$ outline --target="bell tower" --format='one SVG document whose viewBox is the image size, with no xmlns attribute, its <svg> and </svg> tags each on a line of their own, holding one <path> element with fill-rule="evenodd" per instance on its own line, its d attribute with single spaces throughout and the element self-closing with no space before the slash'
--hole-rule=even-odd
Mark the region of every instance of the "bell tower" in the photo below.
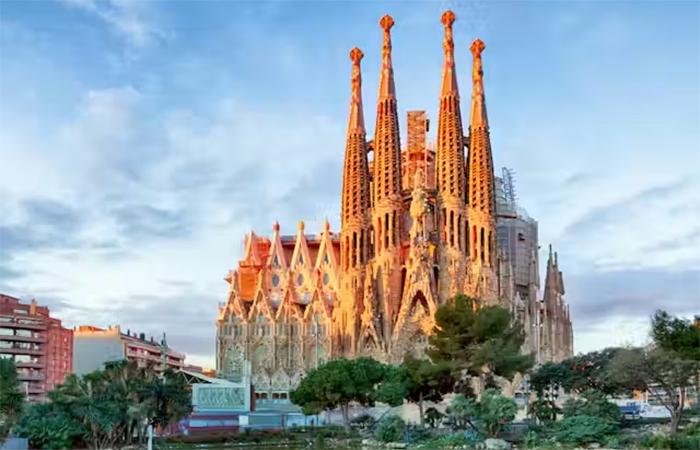
<svg viewBox="0 0 700 450">
<path fill-rule="evenodd" d="M 470 48 L 473 55 L 473 82 L 469 139 L 468 174 L 468 213 L 470 232 L 471 254 L 474 272 L 477 276 L 478 295 L 488 303 L 496 301 L 498 289 L 497 258 L 497 231 L 495 197 L 495 179 L 483 82 L 482 53 L 485 48 L 483 41 L 476 39 Z"/>
<path fill-rule="evenodd" d="M 452 11 L 445 11 L 440 20 L 444 26 L 444 59 L 437 134 L 437 153 L 436 158 L 438 198 L 438 221 L 441 268 L 439 275 L 439 298 L 442 303 L 462 290 L 466 271 L 468 232 L 467 207 L 465 203 L 466 194 L 465 165 L 465 158 L 464 154 L 465 144 L 454 56 L 454 43 L 452 26 L 456 18 Z"/>
<path fill-rule="evenodd" d="M 361 75 L 360 62 L 364 55 L 359 48 L 353 48 L 350 54 L 352 69 L 350 112 L 347 134 L 343 178 L 341 216 L 341 262 L 340 301 L 339 310 L 336 314 L 336 333 L 341 341 L 337 343 L 341 353 L 352 351 L 358 331 L 358 322 L 362 307 L 363 280 L 365 271 L 364 267 L 368 260 L 369 226 L 369 209 L 370 205 L 366 134 L 361 92 Z"/>
<path fill-rule="evenodd" d="M 391 53 L 392 49 L 390 31 L 394 24 L 392 17 L 386 14 L 379 22 L 383 31 L 382 66 L 379 86 L 374 144 L 374 194 L 372 223 L 375 233 L 374 244 L 374 274 L 378 285 L 377 294 L 383 321 L 384 340 L 388 341 L 399 306 L 401 295 L 401 263 L 400 259 L 402 210 L 402 179 L 401 156 L 398 112 Z"/>
</svg>

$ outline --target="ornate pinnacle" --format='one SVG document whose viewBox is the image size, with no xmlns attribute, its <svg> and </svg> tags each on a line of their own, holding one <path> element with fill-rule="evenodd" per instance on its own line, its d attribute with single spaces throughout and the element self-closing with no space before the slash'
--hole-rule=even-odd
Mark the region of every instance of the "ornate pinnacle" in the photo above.
<svg viewBox="0 0 700 450">
<path fill-rule="evenodd" d="M 389 15 L 384 15 L 380 20 L 379 24 L 385 32 L 385 33 L 389 33 L 389 30 L 393 27 L 394 23 L 394 22 L 393 18 Z"/>
<path fill-rule="evenodd" d="M 451 62 L 453 58 L 454 45 L 452 29 L 452 26 L 455 20 L 455 14 L 451 11 L 447 10 L 441 17 L 441 22 L 445 27 L 445 37 L 443 47 L 444 45 L 445 54 L 449 59 Z"/>
<path fill-rule="evenodd" d="M 480 39 L 476 39 L 471 46 L 470 49 L 473 55 L 473 68 L 472 72 L 473 78 L 472 106 L 471 127 L 488 127 L 488 123 L 484 95 L 482 61 L 481 54 L 485 48 L 485 44 Z"/>
<path fill-rule="evenodd" d="M 364 133 L 364 120 L 362 107 L 361 90 L 361 77 L 360 62 L 364 55 L 362 51 L 356 47 L 350 51 L 350 58 L 353 63 L 352 69 L 351 88 L 351 96 L 350 115 L 348 133 Z"/>
<path fill-rule="evenodd" d="M 485 48 L 485 44 L 480 39 L 476 39 L 471 46 L 470 49 L 475 58 L 480 58 L 481 54 Z"/>
<path fill-rule="evenodd" d="M 355 47 L 351 50 L 350 54 L 350 58 L 353 63 L 353 65 L 355 65 L 359 66 L 361 60 L 364 56 L 364 54 L 359 48 Z"/>
<path fill-rule="evenodd" d="M 390 29 L 394 26 L 394 21 L 392 17 L 388 15 L 384 15 L 381 19 L 379 23 L 384 31 L 383 36 L 382 63 L 382 70 L 380 79 L 379 100 L 390 98 L 395 96 L 395 88 L 393 76 L 393 70 L 391 58 L 391 42 Z"/>
<path fill-rule="evenodd" d="M 449 10 L 443 13 L 441 17 L 441 23 L 445 25 L 446 28 L 451 28 L 455 20 L 455 13 Z"/>
</svg>

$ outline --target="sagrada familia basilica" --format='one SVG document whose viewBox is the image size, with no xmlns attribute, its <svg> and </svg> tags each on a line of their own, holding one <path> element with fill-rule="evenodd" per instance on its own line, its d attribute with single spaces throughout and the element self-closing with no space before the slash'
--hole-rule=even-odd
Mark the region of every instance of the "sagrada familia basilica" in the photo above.
<svg viewBox="0 0 700 450">
<path fill-rule="evenodd" d="M 461 292 L 487 305 L 499 304 L 512 310 L 526 329 L 527 339 L 523 351 L 540 353 L 543 361 L 563 359 L 573 354 L 573 336 L 568 307 L 563 300 L 564 287 L 556 256 L 550 252 L 542 301 L 538 299 L 539 274 L 536 249 L 529 256 L 529 280 L 525 289 L 515 290 L 512 261 L 504 250 L 499 250 L 497 235 L 496 184 L 484 90 L 482 60 L 485 44 L 478 39 L 469 47 L 473 56 L 471 109 L 468 128 L 464 130 L 454 57 L 453 12 L 442 14 L 444 55 L 436 145 L 426 144 L 429 122 L 424 111 L 408 112 L 407 148 L 401 148 L 390 30 L 395 23 L 389 15 L 379 21 L 383 31 L 382 61 L 374 138 L 367 137 L 362 99 L 361 50 L 355 47 L 350 53 L 352 63 L 351 96 L 344 165 L 340 233 L 332 232 L 327 221 L 322 232 L 308 235 L 303 222 L 299 222 L 296 235 L 282 235 L 276 222 L 268 239 L 251 232 L 246 236 L 244 257 L 226 279 L 230 286 L 227 302 L 220 308 L 217 324 L 217 371 L 223 378 L 238 379 L 250 361 L 255 392 L 284 395 L 298 383 L 305 371 L 336 357 L 370 356 L 385 362 L 400 362 L 408 351 L 421 354 L 432 331 L 436 309 Z"/>
</svg>

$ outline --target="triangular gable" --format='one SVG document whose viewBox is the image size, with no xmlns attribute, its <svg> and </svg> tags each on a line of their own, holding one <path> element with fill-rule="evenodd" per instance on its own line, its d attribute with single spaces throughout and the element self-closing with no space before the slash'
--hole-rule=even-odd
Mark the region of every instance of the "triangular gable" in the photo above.
<svg viewBox="0 0 700 450">
<path fill-rule="evenodd" d="M 316 260 L 315 269 L 329 274 L 330 279 L 328 285 L 337 289 L 339 285 L 339 261 L 333 249 L 333 244 L 331 239 L 330 224 L 326 221 L 324 225 L 324 231 L 321 237 L 321 242 Z"/>
<path fill-rule="evenodd" d="M 252 230 L 246 237 L 246 245 L 244 257 L 244 263 L 250 265 L 259 266 L 263 264 L 263 260 L 259 254 L 258 249 L 258 237 Z"/>
<path fill-rule="evenodd" d="M 291 269 L 296 272 L 301 272 L 305 275 L 309 273 L 313 265 L 308 247 L 307 241 L 304 232 L 304 223 L 300 222 L 299 224 L 297 237 L 293 254 L 292 259 L 289 263 Z"/>
<path fill-rule="evenodd" d="M 294 300 L 295 296 L 295 292 L 290 289 L 286 289 L 284 295 L 282 302 L 276 313 L 276 320 L 280 321 L 279 320 L 283 317 L 288 317 L 295 320 L 300 321 L 303 319 L 303 314 L 298 304 Z"/>
<path fill-rule="evenodd" d="M 317 289 L 314 292 L 310 303 L 307 307 L 304 312 L 304 321 L 308 321 L 310 317 L 317 312 L 323 314 L 324 320 L 328 323 L 332 323 L 332 309 L 325 299 L 323 293 Z"/>
<path fill-rule="evenodd" d="M 239 297 L 238 297 L 232 292 L 226 305 L 220 312 L 219 320 L 225 320 L 231 317 L 235 314 L 241 321 L 247 322 L 248 318 L 248 313 L 245 306 Z"/>
<path fill-rule="evenodd" d="M 259 290 L 256 295 L 253 303 L 248 314 L 248 317 L 250 321 L 254 320 L 255 315 L 259 314 L 263 314 L 264 317 L 269 320 L 273 320 L 275 316 L 274 312 L 271 306 L 269 298 L 264 290 Z"/>
<path fill-rule="evenodd" d="M 288 264 L 283 248 L 279 232 L 279 223 L 275 222 L 273 229 L 273 235 L 271 244 L 270 249 L 267 260 L 267 265 L 273 267 L 278 267 L 287 270 Z"/>
</svg>

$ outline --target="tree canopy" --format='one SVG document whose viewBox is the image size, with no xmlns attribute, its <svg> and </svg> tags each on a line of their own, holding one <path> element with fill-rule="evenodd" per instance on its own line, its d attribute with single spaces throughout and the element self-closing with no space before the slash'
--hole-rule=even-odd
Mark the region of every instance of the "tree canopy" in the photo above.
<svg viewBox="0 0 700 450">
<path fill-rule="evenodd" d="M 530 384 L 541 398 L 546 390 L 561 388 L 566 392 L 580 393 L 587 389 L 594 389 L 607 395 L 624 394 L 630 394 L 635 387 L 614 378 L 610 370 L 616 355 L 623 349 L 617 348 L 607 348 L 602 350 L 578 355 L 558 363 L 549 362 L 541 366 L 531 374 Z"/>
<path fill-rule="evenodd" d="M 350 360 L 343 358 L 335 359 L 324 364 L 317 369 L 309 371 L 299 385 L 290 395 L 290 400 L 295 404 L 300 406 L 305 414 L 316 414 L 322 411 L 340 407 L 342 413 L 345 426 L 349 428 L 349 403 L 356 402 L 364 406 L 373 406 L 375 401 L 382 400 L 395 406 L 403 402 L 400 389 L 382 388 L 382 383 L 386 381 L 392 369 L 370 358 L 363 357 Z M 392 381 L 396 380 L 395 375 L 391 377 Z"/>
<path fill-rule="evenodd" d="M 440 306 L 435 315 L 436 324 L 433 335 L 429 337 L 430 347 L 427 352 L 433 362 L 450 362 L 471 376 L 482 376 L 486 367 L 491 374 L 511 379 L 518 373 L 524 373 L 534 365 L 533 355 L 521 353 L 522 347 L 525 341 L 525 334 L 522 326 L 513 316 L 509 310 L 499 306 L 486 306 L 474 308 L 475 300 L 460 294 L 452 301 Z"/>
<path fill-rule="evenodd" d="M 36 448 L 61 448 L 83 442 L 94 448 L 113 448 L 131 444 L 134 433 L 142 438 L 149 424 L 164 427 L 180 420 L 192 411 L 191 394 L 184 379 L 169 369 L 160 375 L 151 368 L 140 368 L 133 362 L 107 363 L 104 370 L 90 373 L 80 377 L 70 375 L 65 382 L 49 393 L 50 403 L 33 405 L 23 417 L 17 427 L 20 435 L 28 438 Z"/>
<path fill-rule="evenodd" d="M 5 358 L 0 358 L 0 440 L 4 439 L 8 435 L 20 416 L 22 412 L 24 404 L 24 396 L 20 389 L 16 366 L 12 360 Z"/>
</svg>

